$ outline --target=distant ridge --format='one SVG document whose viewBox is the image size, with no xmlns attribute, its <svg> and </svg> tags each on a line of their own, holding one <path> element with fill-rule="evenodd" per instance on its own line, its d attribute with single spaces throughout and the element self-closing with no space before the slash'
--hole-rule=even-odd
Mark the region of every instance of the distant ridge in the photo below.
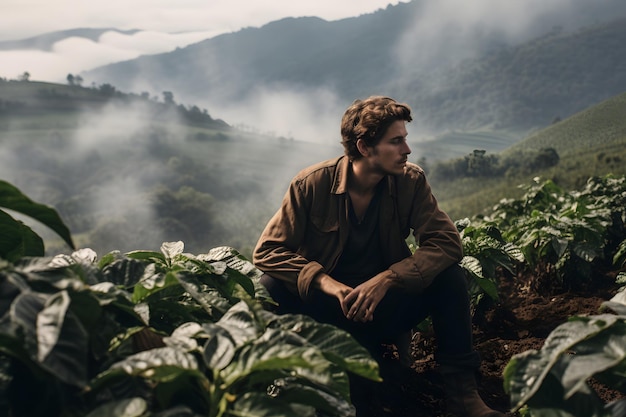
<svg viewBox="0 0 626 417">
<path fill-rule="evenodd" d="M 572 8 L 533 24 L 534 30 L 507 43 L 498 30 L 477 30 L 468 35 L 450 28 L 439 37 L 434 38 L 429 48 L 438 51 L 436 60 L 420 62 L 422 38 L 411 39 L 408 34 L 418 26 L 427 2 L 415 1 L 394 5 L 370 14 L 330 22 L 312 17 L 282 19 L 258 28 L 248 28 L 222 35 L 167 53 L 147 56 L 94 69 L 83 74 L 86 80 L 112 84 L 123 90 L 171 91 L 187 102 L 209 102 L 213 108 L 223 102 L 232 105 L 249 100 L 260 91 L 293 91 L 301 93 L 326 89 L 334 93 L 338 102 L 348 104 L 354 99 L 374 94 L 391 95 L 414 106 L 416 110 L 416 124 L 431 137 L 453 130 L 488 130 L 524 136 L 527 132 L 547 126 L 556 118 L 564 118 L 626 90 L 626 2 L 606 1 L 590 3 L 572 3 Z M 465 43 L 464 36 L 472 36 L 471 51 L 461 49 Z M 608 17 L 602 6 L 613 8 L 614 13 Z M 563 27 L 553 25 L 562 21 L 571 22 Z M 461 61 L 462 54 L 471 55 Z M 406 62 L 399 64 L 400 55 Z"/>
<path fill-rule="evenodd" d="M 89 39 L 96 42 L 103 33 L 112 31 L 123 34 L 130 35 L 137 33 L 139 29 L 127 30 L 121 30 L 113 28 L 77 28 L 68 30 L 51 32 L 21 40 L 0 41 L 0 50 L 34 50 L 51 51 L 54 44 L 69 37 L 79 37 Z"/>
</svg>

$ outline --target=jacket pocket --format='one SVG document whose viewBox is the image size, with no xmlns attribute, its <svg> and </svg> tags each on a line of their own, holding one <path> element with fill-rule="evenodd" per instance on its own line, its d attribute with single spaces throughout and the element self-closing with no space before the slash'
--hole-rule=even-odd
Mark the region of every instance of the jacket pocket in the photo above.
<svg viewBox="0 0 626 417">
<path fill-rule="evenodd" d="M 339 229 L 339 222 L 335 219 L 330 219 L 327 217 L 317 216 L 311 215 L 311 223 L 315 232 L 322 234 L 337 232 Z"/>
</svg>

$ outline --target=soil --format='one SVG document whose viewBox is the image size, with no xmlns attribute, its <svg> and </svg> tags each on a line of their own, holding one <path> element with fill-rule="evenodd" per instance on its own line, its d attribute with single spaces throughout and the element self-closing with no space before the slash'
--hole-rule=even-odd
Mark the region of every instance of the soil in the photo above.
<svg viewBox="0 0 626 417">
<path fill-rule="evenodd" d="M 473 312 L 474 332 L 474 343 L 483 360 L 478 377 L 480 395 L 489 406 L 512 416 L 518 415 L 510 412 L 510 397 L 504 392 L 502 373 L 512 355 L 531 349 L 540 349 L 545 339 L 553 329 L 575 315 L 589 315 L 598 314 L 601 303 L 610 299 L 618 290 L 615 280 L 615 272 L 602 273 L 594 283 L 594 287 L 576 291 L 560 291 L 536 285 L 538 281 L 537 276 L 529 274 L 512 277 L 503 276 L 499 278 L 499 288 L 500 300 Z M 444 415 L 443 386 L 433 358 L 435 340 L 431 332 L 414 333 L 411 348 L 413 362 L 410 367 L 401 364 L 394 346 L 390 346 L 384 357 L 379 359 L 382 382 L 378 383 L 357 378 L 351 380 L 352 399 L 357 411 L 357 417 L 439 417 Z M 604 401 L 608 402 L 624 397 L 619 393 L 593 382 L 592 386 Z"/>
</svg>

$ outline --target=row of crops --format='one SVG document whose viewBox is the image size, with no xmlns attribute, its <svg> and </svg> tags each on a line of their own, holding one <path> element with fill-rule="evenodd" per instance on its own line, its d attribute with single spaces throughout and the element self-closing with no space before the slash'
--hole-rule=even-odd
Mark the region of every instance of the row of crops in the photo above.
<svg viewBox="0 0 626 417">
<path fill-rule="evenodd" d="M 88 248 L 66 255 L 43 257 L 43 241 L 26 225 L 0 209 L 0 409 L 7 416 L 254 416 L 355 416 L 355 409 L 350 400 L 349 374 L 379 380 L 378 365 L 348 333 L 302 316 L 276 316 L 266 307 L 273 302 L 257 282 L 259 271 L 233 248 L 221 247 L 200 255 L 185 253 L 183 242 L 164 243 L 159 251 L 111 252 L 100 257 Z M 626 282 L 626 177 L 591 178 L 582 190 L 567 193 L 551 181 L 536 180 L 521 199 L 501 201 L 489 215 L 457 221 L 466 255 L 461 263 L 468 275 L 473 306 L 498 298 L 498 275 L 533 270 L 537 291 L 591 288 L 599 270 L 618 270 L 617 282 Z M 617 416 L 626 406 L 625 401 L 604 405 L 585 381 L 592 377 L 613 389 L 626 393 L 626 295 L 623 291 L 607 302 L 598 316 L 575 317 L 553 331 L 542 349 L 513 356 L 504 373 L 505 388 L 515 409 L 532 416 Z M 31 201 L 8 183 L 0 182 L 0 206 L 34 217 L 54 230 L 72 247 L 71 237 L 54 210 Z"/>
<path fill-rule="evenodd" d="M 616 271 L 616 288 L 626 284 L 626 177 L 591 177 L 583 189 L 568 193 L 549 180 L 543 181 L 537 178 L 534 183 L 525 187 L 525 194 L 519 199 L 501 201 L 488 215 L 457 221 L 457 226 L 461 232 L 466 256 L 462 262 L 470 278 L 470 290 L 474 307 L 488 300 L 498 300 L 498 275 L 504 270 L 514 277 L 519 271 L 533 277 L 531 284 L 537 292 L 547 294 L 569 290 L 580 291 L 602 285 L 598 280 L 606 278 L 602 271 Z M 548 337 L 540 351 L 531 350 L 512 357 L 504 372 L 504 384 L 514 410 L 536 417 L 561 416 L 622 416 L 626 410 L 626 400 L 605 405 L 588 383 L 592 378 L 613 390 L 626 394 L 626 287 L 622 287 L 612 299 L 605 302 L 596 316 L 575 316 L 556 328 Z"/>
</svg>

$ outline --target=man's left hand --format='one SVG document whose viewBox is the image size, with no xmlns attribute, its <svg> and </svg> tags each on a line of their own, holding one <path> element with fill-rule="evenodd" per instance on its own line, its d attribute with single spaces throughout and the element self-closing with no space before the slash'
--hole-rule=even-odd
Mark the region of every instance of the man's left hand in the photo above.
<svg viewBox="0 0 626 417">
<path fill-rule="evenodd" d="M 359 322 L 368 322 L 373 320 L 374 312 L 380 302 L 384 297 L 393 284 L 396 277 L 394 271 L 386 270 L 354 288 L 350 293 L 346 295 L 341 303 L 342 310 L 348 319 Z"/>
</svg>

